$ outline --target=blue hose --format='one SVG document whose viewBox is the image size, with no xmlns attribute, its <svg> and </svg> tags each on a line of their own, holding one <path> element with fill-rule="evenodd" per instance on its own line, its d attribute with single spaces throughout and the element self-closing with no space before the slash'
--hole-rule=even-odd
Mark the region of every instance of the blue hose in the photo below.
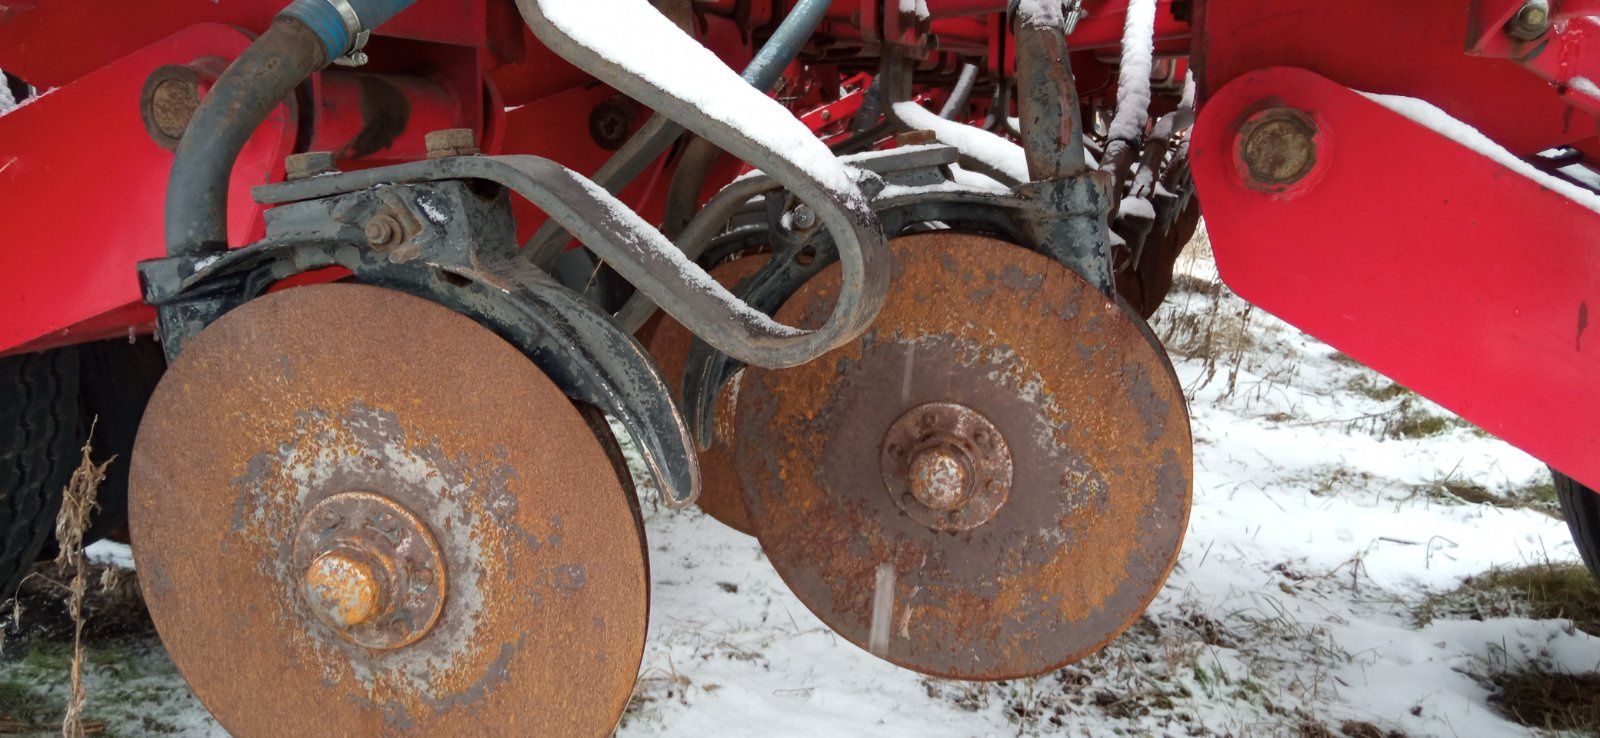
<svg viewBox="0 0 1600 738">
<path fill-rule="evenodd" d="M 784 19 L 771 37 L 756 54 L 741 74 L 742 78 L 757 89 L 767 93 L 788 65 L 793 61 L 806 41 L 811 37 L 831 4 L 831 0 L 799 0 L 793 9 Z"/>
<path fill-rule="evenodd" d="M 313 30 L 323 43 L 329 60 L 336 59 L 350 52 L 355 43 L 355 38 L 334 3 L 329 0 L 296 0 L 279 13 L 281 17 L 289 17 L 300 21 Z M 400 12 L 413 4 L 416 0 L 345 0 L 359 19 L 360 30 L 371 31 L 391 19 Z"/>
</svg>

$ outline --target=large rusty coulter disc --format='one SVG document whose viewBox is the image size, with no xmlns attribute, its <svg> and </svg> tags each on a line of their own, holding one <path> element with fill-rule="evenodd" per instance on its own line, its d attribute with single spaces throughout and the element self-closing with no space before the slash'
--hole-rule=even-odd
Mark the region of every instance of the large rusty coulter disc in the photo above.
<svg viewBox="0 0 1600 738">
<path fill-rule="evenodd" d="M 733 419 L 741 375 L 737 375 L 722 387 L 717 400 L 713 440 L 710 446 L 699 453 L 702 483 L 697 505 L 713 518 L 734 529 L 747 534 L 752 532 L 744 504 L 733 454 L 735 448 Z M 648 351 L 659 363 L 670 387 L 681 396 L 688 354 L 694 337 L 686 328 L 663 313 L 648 342 Z M 770 259 L 769 254 L 756 254 L 727 262 L 711 270 L 709 274 L 726 287 L 733 288 L 741 281 L 757 273 Z"/>
<path fill-rule="evenodd" d="M 230 733 L 238 736 L 604 734 L 612 730 L 630 695 L 644 645 L 649 597 L 642 531 L 605 451 L 577 409 L 530 361 L 487 329 L 430 301 L 375 287 L 341 284 L 298 288 L 265 296 L 232 311 L 191 341 L 164 378 L 145 415 L 132 461 L 130 520 L 141 584 L 164 643 L 199 698 Z"/>
<path fill-rule="evenodd" d="M 775 568 L 802 601 L 843 637 L 895 663 L 938 677 L 1003 680 L 1043 673 L 1093 653 L 1135 621 L 1161 586 L 1175 561 L 1187 520 L 1192 475 L 1191 440 L 1184 398 L 1161 348 L 1137 319 L 1052 260 L 1009 244 L 960 234 L 924 234 L 893 241 L 894 283 L 882 315 L 860 339 L 804 366 L 775 371 L 747 369 L 738 402 L 739 469 L 754 530 Z M 777 315 L 791 325 L 814 325 L 825 317 L 839 288 L 839 270 L 833 267 L 808 283 Z"/>
</svg>

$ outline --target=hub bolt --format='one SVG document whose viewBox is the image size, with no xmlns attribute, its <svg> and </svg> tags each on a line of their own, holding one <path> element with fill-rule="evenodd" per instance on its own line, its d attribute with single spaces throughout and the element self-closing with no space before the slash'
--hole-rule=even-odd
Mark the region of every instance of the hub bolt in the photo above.
<svg viewBox="0 0 1600 738">
<path fill-rule="evenodd" d="M 443 554 L 423 521 L 395 500 L 362 490 L 331 494 L 307 510 L 294 536 L 288 571 L 293 573 L 301 601 L 312 617 L 305 620 L 315 633 L 317 621 L 343 640 L 375 651 L 402 648 L 424 637 L 442 615 L 448 583 Z"/>
<path fill-rule="evenodd" d="M 1291 108 L 1273 108 L 1255 115 L 1242 126 L 1238 138 L 1238 155 L 1252 184 L 1270 187 L 1279 187 L 1296 183 L 1310 173 L 1316 163 L 1317 145 L 1317 128 L 1307 115 Z"/>
<path fill-rule="evenodd" d="M 387 594 L 380 567 L 376 567 L 364 557 L 347 552 L 331 551 L 316 558 L 302 578 L 308 605 L 317 616 L 332 627 L 346 629 L 370 622 L 387 609 Z"/>
<path fill-rule="evenodd" d="M 998 429 L 980 411 L 955 403 L 929 403 L 908 409 L 886 432 L 880 452 L 880 468 L 889 498 L 910 518 L 934 530 L 948 532 L 974 529 L 992 520 L 1009 497 L 1014 473 L 1010 451 Z"/>
<path fill-rule="evenodd" d="M 947 447 L 934 447 L 921 452 L 912 459 L 909 472 L 909 485 L 911 493 L 918 502 L 930 508 L 941 510 L 954 510 L 963 506 L 971 495 L 970 472 L 965 461 L 959 453 Z"/>
</svg>

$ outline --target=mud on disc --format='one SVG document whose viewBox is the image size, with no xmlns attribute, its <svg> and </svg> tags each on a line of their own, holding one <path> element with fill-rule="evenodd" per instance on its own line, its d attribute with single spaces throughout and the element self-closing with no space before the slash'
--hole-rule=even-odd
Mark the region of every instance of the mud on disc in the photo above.
<svg viewBox="0 0 1600 738">
<path fill-rule="evenodd" d="M 1132 623 L 1155 595 L 1175 561 L 1187 520 L 1192 473 L 1191 440 L 1184 398 L 1162 350 L 1136 318 L 1063 266 L 1017 246 L 978 237 L 933 233 L 893 241 L 893 286 L 887 306 L 865 336 L 808 364 L 784 370 L 746 370 L 737 410 L 740 473 L 748 512 L 763 549 L 787 584 L 815 614 L 850 641 L 893 662 L 931 675 L 967 679 L 1003 679 L 1044 673 L 1094 652 Z M 817 326 L 831 310 L 841 280 L 836 266 L 809 283 L 778 314 L 780 322 Z"/>
<path fill-rule="evenodd" d="M 164 643 L 199 698 L 228 731 L 239 736 L 604 734 L 613 729 L 631 693 L 644 643 L 649 601 L 641 530 L 601 445 L 566 397 L 519 352 L 479 324 L 428 301 L 372 286 L 338 284 L 291 289 L 253 300 L 223 317 L 192 340 L 162 380 L 145 416 L 132 461 L 130 522 L 142 588 Z"/>
</svg>

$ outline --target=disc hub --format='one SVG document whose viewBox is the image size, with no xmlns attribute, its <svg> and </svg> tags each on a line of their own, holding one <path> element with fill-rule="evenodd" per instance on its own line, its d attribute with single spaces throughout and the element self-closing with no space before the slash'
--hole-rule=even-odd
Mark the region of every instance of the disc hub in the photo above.
<svg viewBox="0 0 1600 738">
<path fill-rule="evenodd" d="M 999 430 L 978 411 L 957 403 L 927 403 L 911 409 L 896 421 L 885 434 L 880 462 L 886 489 L 896 504 L 912 518 L 936 531 L 971 530 L 993 519 L 1007 500 L 1012 484 L 1013 464 L 1010 450 Z"/>
<path fill-rule="evenodd" d="M 299 572 L 301 595 L 313 618 L 351 643 L 377 650 L 401 648 L 423 638 L 438 620 L 444 605 L 446 567 L 438 545 L 423 522 L 409 510 L 387 497 L 362 490 L 333 494 L 314 505 L 302 519 L 293 546 L 293 570 Z"/>
</svg>

